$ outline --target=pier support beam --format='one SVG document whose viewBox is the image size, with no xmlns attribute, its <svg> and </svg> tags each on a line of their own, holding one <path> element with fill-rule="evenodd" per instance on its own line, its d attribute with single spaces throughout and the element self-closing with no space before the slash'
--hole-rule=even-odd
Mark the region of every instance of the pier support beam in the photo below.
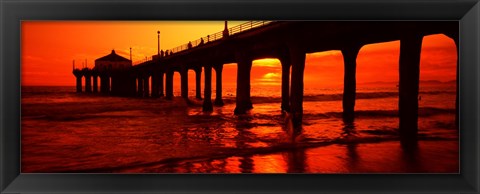
<svg viewBox="0 0 480 194">
<path fill-rule="evenodd" d="M 108 94 L 110 91 L 110 77 L 107 75 L 101 75 L 100 77 L 101 87 L 100 85 L 101 89 L 101 93 Z"/>
<path fill-rule="evenodd" d="M 252 60 L 248 57 L 244 55 L 240 55 L 242 56 L 237 57 L 237 76 L 236 103 L 236 107 L 234 111 L 234 114 L 238 115 L 239 114 L 244 114 L 249 110 L 253 108 L 252 103 L 250 97 L 250 73 L 252 65 Z"/>
<path fill-rule="evenodd" d="M 343 106 L 343 121 L 350 123 L 354 121 L 354 111 L 356 96 L 356 59 L 359 51 L 361 47 L 359 46 L 350 46 L 341 50 L 344 60 L 344 86 L 342 106 Z"/>
<path fill-rule="evenodd" d="M 168 100 L 172 100 L 173 98 L 173 77 L 174 73 L 173 71 L 169 71 L 167 72 L 166 73 L 166 99 Z"/>
<path fill-rule="evenodd" d="M 143 80 L 144 82 L 144 97 L 148 98 L 150 96 L 149 94 L 150 90 L 149 77 L 151 76 L 147 75 L 146 75 Z"/>
<path fill-rule="evenodd" d="M 201 78 L 202 68 L 200 67 L 201 68 L 196 68 L 194 69 L 195 73 L 196 82 L 195 87 L 196 85 L 196 97 L 197 99 L 201 99 Z"/>
<path fill-rule="evenodd" d="M 98 75 L 93 75 L 93 92 L 96 93 L 98 92 L 98 81 L 97 78 L 98 80 Z"/>
<path fill-rule="evenodd" d="M 137 96 L 139 97 L 143 97 L 144 92 L 143 92 L 144 90 L 144 85 L 143 87 L 144 80 L 143 82 L 143 77 L 138 77 L 137 80 Z"/>
<path fill-rule="evenodd" d="M 76 91 L 79 93 L 83 92 L 82 91 L 82 75 L 75 75 L 76 79 Z"/>
<path fill-rule="evenodd" d="M 294 129 L 297 134 L 300 132 L 300 127 L 302 123 L 303 113 L 303 104 L 304 82 L 303 84 L 304 78 L 305 56 L 305 52 L 299 48 L 291 47 L 289 49 L 290 53 L 290 57 L 292 66 L 291 85 L 290 94 L 290 102 L 292 118 Z"/>
<path fill-rule="evenodd" d="M 91 81 L 91 76 L 90 72 L 87 72 L 83 75 L 85 75 L 85 92 L 90 93 L 92 92 Z"/>
<path fill-rule="evenodd" d="M 184 67 L 185 68 L 182 68 L 180 73 L 181 79 L 181 97 L 188 99 L 188 68 Z"/>
<path fill-rule="evenodd" d="M 204 65 L 205 73 L 205 82 L 204 95 L 203 108 L 203 112 L 209 112 L 213 111 L 213 106 L 211 100 L 211 80 L 212 66 L 210 65 L 206 65 L 205 67 Z"/>
<path fill-rule="evenodd" d="M 223 64 L 221 64 L 216 66 L 215 65 L 216 79 L 216 96 L 214 104 L 217 106 L 223 106 L 224 104 L 222 97 L 222 78 Z"/>
<path fill-rule="evenodd" d="M 164 95 L 164 72 L 160 72 L 158 75 L 158 83 L 159 97 L 163 97 Z"/>
<path fill-rule="evenodd" d="M 420 58 L 422 42 L 423 37 L 420 35 L 410 35 L 400 39 L 399 78 L 399 124 L 400 136 L 402 145 L 413 145 L 417 143 L 418 121 L 418 103 L 419 81 Z"/>
<path fill-rule="evenodd" d="M 281 110 L 289 112 L 290 110 L 290 82 L 290 69 L 291 65 L 289 57 L 285 56 L 282 56 L 280 59 L 282 67 L 282 73 L 281 92 L 281 96 L 282 100 L 281 105 Z"/>
<path fill-rule="evenodd" d="M 157 75 L 160 73 L 154 72 L 153 72 L 151 77 L 152 81 L 151 82 L 152 84 L 151 97 L 156 98 L 160 97 L 159 96 L 159 79 L 158 81 L 159 76 Z"/>
</svg>

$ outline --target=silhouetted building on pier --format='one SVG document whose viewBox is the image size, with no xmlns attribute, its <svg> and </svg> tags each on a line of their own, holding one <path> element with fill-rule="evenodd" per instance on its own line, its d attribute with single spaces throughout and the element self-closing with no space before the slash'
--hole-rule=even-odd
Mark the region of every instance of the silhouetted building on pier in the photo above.
<svg viewBox="0 0 480 194">
<path fill-rule="evenodd" d="M 132 66 L 131 60 L 125 58 L 117 54 L 114 49 L 110 54 L 95 60 L 95 64 L 94 68 L 83 67 L 83 69 L 76 69 L 74 68 L 73 72 L 77 79 L 77 92 L 82 92 L 82 77 L 85 78 L 85 92 L 90 93 L 95 93 L 99 91 L 104 94 L 107 94 L 123 96 L 128 96 L 135 92 L 135 77 L 128 72 Z M 98 79 L 100 79 L 100 89 L 98 89 Z"/>
<path fill-rule="evenodd" d="M 132 66 L 132 62 L 130 60 L 123 57 L 117 54 L 116 53 L 114 49 L 110 54 L 95 60 L 95 69 L 100 71 L 113 70 L 127 70 Z"/>
</svg>

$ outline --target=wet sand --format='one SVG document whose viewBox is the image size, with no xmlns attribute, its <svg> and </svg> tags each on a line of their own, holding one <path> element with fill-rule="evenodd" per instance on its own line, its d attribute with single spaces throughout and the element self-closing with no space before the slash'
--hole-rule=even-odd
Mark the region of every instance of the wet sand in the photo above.
<svg viewBox="0 0 480 194">
<path fill-rule="evenodd" d="M 419 142 L 418 149 L 412 152 L 402 150 L 398 141 L 390 141 L 374 143 L 344 144 L 335 144 L 324 146 L 318 145 L 311 148 L 293 147 L 271 153 L 258 154 L 252 155 L 241 155 L 224 158 L 200 158 L 179 162 L 175 161 L 158 164 L 121 169 L 111 172 L 148 172 L 167 173 L 172 172 L 187 173 L 191 172 L 198 173 L 323 173 L 331 174 L 370 173 L 453 173 L 457 172 L 459 168 L 458 157 L 458 142 L 454 141 L 431 141 L 425 140 Z"/>
</svg>

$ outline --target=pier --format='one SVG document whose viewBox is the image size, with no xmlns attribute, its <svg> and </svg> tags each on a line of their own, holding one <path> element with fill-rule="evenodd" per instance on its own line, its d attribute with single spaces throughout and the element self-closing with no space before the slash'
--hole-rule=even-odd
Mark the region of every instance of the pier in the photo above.
<svg viewBox="0 0 480 194">
<path fill-rule="evenodd" d="M 280 60 L 282 68 L 281 91 L 282 102 L 279 109 L 292 113 L 294 128 L 299 128 L 302 122 L 305 60 L 306 54 L 332 50 L 341 50 L 344 60 L 343 119 L 347 122 L 353 122 L 355 115 L 356 81 L 356 60 L 359 50 L 365 45 L 400 40 L 399 79 L 399 130 L 402 143 L 416 142 L 418 130 L 418 105 L 420 58 L 423 36 L 435 34 L 443 34 L 453 39 L 458 49 L 459 39 L 459 21 L 306 21 L 302 22 L 292 21 L 253 21 L 229 28 L 225 24 L 225 29 L 158 54 L 139 62 L 132 63 L 132 60 L 116 58 L 114 50 L 110 55 L 124 65 L 123 68 L 115 68 L 108 63 L 92 68 L 73 69 L 73 73 L 76 77 L 76 92 L 101 93 L 106 95 L 146 97 L 173 99 L 173 78 L 175 71 L 181 75 L 181 97 L 188 99 L 193 97 L 188 95 L 188 70 L 194 70 L 196 78 L 196 93 L 194 98 L 203 99 L 203 111 L 208 112 L 213 110 L 213 106 L 222 106 L 222 72 L 224 64 L 237 63 L 236 107 L 233 114 L 244 114 L 253 107 L 250 97 L 250 76 L 253 59 L 275 58 Z M 212 102 L 211 96 L 212 90 L 212 68 L 216 75 L 216 99 Z M 203 85 L 204 96 L 201 96 L 201 85 Z M 205 83 L 200 84 L 203 73 Z M 458 101 L 456 109 L 458 115 Z M 97 80 L 100 79 L 100 87 Z"/>
</svg>

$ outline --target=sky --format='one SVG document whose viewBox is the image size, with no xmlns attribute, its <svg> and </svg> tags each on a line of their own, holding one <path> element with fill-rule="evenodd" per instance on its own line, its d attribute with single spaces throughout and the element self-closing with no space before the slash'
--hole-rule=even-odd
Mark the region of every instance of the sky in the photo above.
<svg viewBox="0 0 480 194">
<path fill-rule="evenodd" d="M 129 49 L 132 48 L 132 62 L 142 60 L 157 53 L 157 31 L 160 31 L 160 49 L 167 50 L 211 34 L 224 30 L 224 21 L 147 21 L 143 22 L 133 21 L 22 21 L 21 28 L 21 69 L 22 73 L 21 85 L 26 86 L 75 86 L 75 78 L 72 73 L 72 67 L 74 59 L 76 67 L 80 67 L 85 64 L 90 68 L 94 66 L 94 60 L 110 53 L 113 48 L 119 55 L 129 58 Z M 398 82 L 399 41 L 366 45 L 361 48 L 357 58 L 357 85 L 368 84 L 374 82 Z M 456 64 L 457 56 L 455 43 L 444 34 L 424 36 L 422 47 L 420 70 L 420 80 L 453 81 L 456 77 Z M 343 56 L 339 50 L 314 53 L 307 53 L 304 78 L 305 86 L 324 87 L 335 87 L 343 85 Z M 251 80 L 252 86 L 259 85 L 281 85 L 281 67 L 278 59 L 261 59 L 253 61 Z M 224 86 L 234 86 L 236 81 L 236 64 L 224 64 L 223 79 Z M 195 80 L 195 75 L 193 71 L 189 71 L 189 88 L 194 88 Z M 246 21 L 228 21 L 228 27 L 233 27 Z M 180 79 L 177 72 L 174 76 L 174 85 L 179 85 Z M 213 73 L 213 87 L 215 82 L 215 73 Z"/>
</svg>

